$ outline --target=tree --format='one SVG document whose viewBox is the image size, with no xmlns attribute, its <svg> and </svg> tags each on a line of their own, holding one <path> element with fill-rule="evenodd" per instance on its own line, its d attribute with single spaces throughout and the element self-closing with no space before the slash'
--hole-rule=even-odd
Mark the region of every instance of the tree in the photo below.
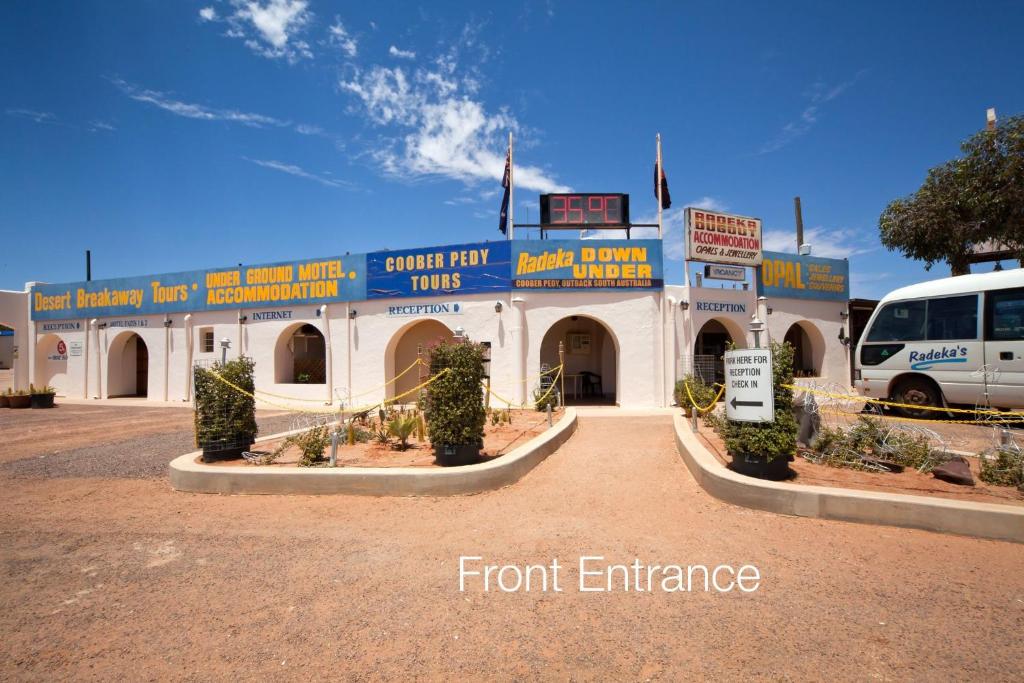
<svg viewBox="0 0 1024 683">
<path fill-rule="evenodd" d="M 963 156 L 931 169 L 924 183 L 913 195 L 891 201 L 879 218 L 881 244 L 910 258 L 926 261 L 926 270 L 939 261 L 948 263 L 954 276 L 968 273 L 974 247 L 990 241 L 1000 242 L 1012 251 L 1024 262 L 1024 115 L 1006 119 L 993 130 L 986 129 L 975 134 L 961 145 Z"/>
</svg>

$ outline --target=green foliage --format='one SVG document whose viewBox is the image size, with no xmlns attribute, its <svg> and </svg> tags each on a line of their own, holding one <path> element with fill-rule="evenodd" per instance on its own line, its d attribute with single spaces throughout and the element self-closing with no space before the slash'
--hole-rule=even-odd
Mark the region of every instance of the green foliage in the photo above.
<svg viewBox="0 0 1024 683">
<path fill-rule="evenodd" d="M 979 131 L 960 146 L 964 156 L 931 169 L 921 187 L 912 195 L 892 201 L 878 219 L 882 244 L 910 258 L 924 260 L 928 269 L 937 262 L 948 262 L 954 275 L 969 272 L 969 259 L 973 247 L 994 239 L 1016 250 L 1018 258 L 1024 258 L 1024 116 L 1005 119 L 996 129 Z"/>
<path fill-rule="evenodd" d="M 855 469 L 878 469 L 875 465 L 864 461 L 865 456 L 928 472 L 949 458 L 945 453 L 933 451 L 927 437 L 922 434 L 909 433 L 888 425 L 882 419 L 861 415 L 853 426 L 845 430 L 841 428 L 827 428 L 820 431 L 813 444 L 813 452 L 805 455 L 811 461 L 835 467 Z"/>
<path fill-rule="evenodd" d="M 533 396 L 536 410 L 541 412 L 546 411 L 549 404 L 553 410 L 558 408 L 557 388 L 551 390 L 538 388 L 533 390 Z"/>
<path fill-rule="evenodd" d="M 410 414 L 400 414 L 392 418 L 388 424 L 387 429 L 390 436 L 397 440 L 397 449 L 403 451 L 409 448 L 409 440 L 417 426 L 418 422 L 417 416 Z"/>
<path fill-rule="evenodd" d="M 443 445 L 453 446 L 482 444 L 486 414 L 481 386 L 484 376 L 485 349 L 482 345 L 469 342 L 451 342 L 443 340 L 429 350 L 431 373 L 436 375 L 446 369 L 450 370 L 428 385 L 424 403 L 429 439 L 435 447 Z"/>
<path fill-rule="evenodd" d="M 386 421 L 378 423 L 371 421 L 369 429 L 370 436 L 377 444 L 384 446 L 390 446 L 391 442 L 391 435 Z"/>
<path fill-rule="evenodd" d="M 295 383 L 300 384 L 309 384 L 311 379 L 311 374 L 303 372 L 297 374 L 295 378 Z"/>
<path fill-rule="evenodd" d="M 298 464 L 302 467 L 318 466 L 325 461 L 323 454 L 331 440 L 329 429 L 326 425 L 320 425 L 287 438 L 285 443 L 297 446 L 302 453 Z"/>
<path fill-rule="evenodd" d="M 42 387 L 35 387 L 34 385 L 30 384 L 29 394 L 34 396 L 45 395 L 56 395 L 56 390 L 53 386 L 46 385 Z"/>
<path fill-rule="evenodd" d="M 729 421 L 724 422 L 720 431 L 728 451 L 733 455 L 748 454 L 764 456 L 769 462 L 779 457 L 788 457 L 795 452 L 798 426 L 793 413 L 793 395 L 792 390 L 784 388 L 782 384 L 792 384 L 794 349 L 789 343 L 772 342 L 770 346 L 773 362 L 774 410 L 774 423 L 745 423 Z"/>
<path fill-rule="evenodd" d="M 687 416 L 691 415 L 693 406 L 687 391 L 687 387 L 695 402 L 702 408 L 712 404 L 718 393 L 714 387 L 705 383 L 702 379 L 689 373 L 681 380 L 677 381 L 674 390 L 674 396 L 677 404 L 683 408 Z"/>
<path fill-rule="evenodd" d="M 986 483 L 1003 486 L 1015 486 L 1019 489 L 1024 490 L 1024 451 L 1017 448 L 1005 447 L 999 447 L 994 453 L 982 455 L 979 478 Z"/>
<path fill-rule="evenodd" d="M 254 364 L 251 358 L 241 357 L 222 364 L 216 361 L 210 369 L 194 368 L 194 430 L 196 445 L 201 447 L 219 444 L 247 446 L 253 442 L 258 432 L 255 414 L 255 401 L 252 397 L 254 386 L 253 374 Z M 217 376 L 227 381 L 220 381 Z"/>
</svg>

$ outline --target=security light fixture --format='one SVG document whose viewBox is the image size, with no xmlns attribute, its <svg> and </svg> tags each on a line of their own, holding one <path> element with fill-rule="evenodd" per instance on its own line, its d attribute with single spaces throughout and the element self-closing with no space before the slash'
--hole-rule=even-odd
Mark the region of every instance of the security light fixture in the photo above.
<svg viewBox="0 0 1024 683">
<path fill-rule="evenodd" d="M 503 309 L 503 305 L 501 301 L 499 299 L 495 304 L 494 309 L 496 313 L 500 313 Z"/>
<path fill-rule="evenodd" d="M 689 301 L 685 300 L 681 300 L 679 304 L 681 309 L 681 310 L 685 311 L 689 309 L 690 306 Z"/>
<path fill-rule="evenodd" d="M 773 308 L 769 306 L 770 307 L 766 307 L 766 311 L 767 315 L 772 315 L 773 313 Z"/>
<path fill-rule="evenodd" d="M 321 317 L 322 313 L 321 307 L 320 309 L 319 307 L 315 309 L 315 317 Z"/>
<path fill-rule="evenodd" d="M 240 323 L 244 324 L 245 323 L 246 323 L 248 318 L 247 315 L 240 315 L 238 319 Z"/>
<path fill-rule="evenodd" d="M 765 328 L 765 324 L 754 312 L 749 326 L 749 330 L 754 336 L 754 348 L 761 348 L 760 337 Z"/>
<path fill-rule="evenodd" d="M 455 339 L 462 340 L 466 339 L 466 333 L 464 328 L 458 325 L 454 331 L 454 335 Z"/>
<path fill-rule="evenodd" d="M 848 310 L 843 310 L 840 312 L 840 316 L 844 321 L 848 319 L 850 314 L 849 314 Z"/>
<path fill-rule="evenodd" d="M 104 323 L 99 323 L 97 326 L 98 329 L 106 329 L 108 325 L 106 322 L 102 322 Z"/>
<path fill-rule="evenodd" d="M 229 338 L 225 337 L 220 341 L 220 345 L 222 350 L 222 364 L 226 364 L 226 358 L 227 352 L 231 345 L 231 342 Z"/>
<path fill-rule="evenodd" d="M 799 245 L 799 255 L 804 256 L 810 256 L 812 248 L 810 244 L 804 244 Z"/>
<path fill-rule="evenodd" d="M 351 319 L 355 319 L 357 315 L 357 310 L 355 309 L 351 309 L 349 313 L 349 318 Z"/>
<path fill-rule="evenodd" d="M 163 321 L 163 324 L 166 329 L 167 328 L 171 327 L 173 322 L 171 319 L 167 319 Z"/>
</svg>

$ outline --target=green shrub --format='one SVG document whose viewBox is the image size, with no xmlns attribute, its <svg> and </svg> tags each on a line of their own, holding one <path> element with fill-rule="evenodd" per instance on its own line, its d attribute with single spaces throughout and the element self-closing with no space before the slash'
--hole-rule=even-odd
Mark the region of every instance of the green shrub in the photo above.
<svg viewBox="0 0 1024 683">
<path fill-rule="evenodd" d="M 255 417 L 254 382 L 253 377 L 254 363 L 251 358 L 241 357 L 222 364 L 216 361 L 210 369 L 194 368 L 194 434 L 197 447 L 211 446 L 218 444 L 249 447 L 259 432 Z M 219 380 L 218 376 L 227 382 Z"/>
<path fill-rule="evenodd" d="M 676 403 L 683 408 L 687 416 L 691 415 L 693 407 L 690 397 L 702 408 L 708 407 L 708 413 L 714 406 L 713 402 L 719 393 L 713 386 L 707 384 L 700 378 L 689 373 L 683 379 L 676 382 L 674 393 Z M 689 396 L 687 392 L 687 386 L 689 390 Z"/>
<path fill-rule="evenodd" d="M 728 452 L 733 455 L 750 454 L 764 456 L 769 462 L 779 457 L 788 457 L 795 453 L 798 425 L 793 414 L 793 390 L 783 388 L 783 384 L 791 385 L 793 380 L 793 368 L 794 348 L 788 343 L 771 342 L 770 347 L 773 363 L 774 409 L 774 422 L 766 423 L 749 423 L 725 421 L 721 433 Z"/>
<path fill-rule="evenodd" d="M 533 391 L 533 395 L 536 411 L 547 411 L 548 404 L 554 410 L 558 408 L 558 401 L 557 388 L 549 390 L 538 387 Z"/>
<path fill-rule="evenodd" d="M 427 388 L 424 404 L 429 438 L 434 447 L 475 445 L 482 444 L 486 414 L 481 386 L 484 376 L 485 348 L 479 344 L 468 342 L 451 342 L 443 340 L 429 350 L 431 373 L 436 376 L 447 369 L 445 373 L 432 382 Z"/>
<path fill-rule="evenodd" d="M 981 459 L 980 479 L 987 483 L 1003 486 L 1015 486 L 1024 491 L 1024 451 L 1016 448 L 1002 447 L 997 449 L 994 453 L 983 455 Z"/>
<path fill-rule="evenodd" d="M 36 396 L 43 395 L 55 395 L 57 390 L 53 387 L 48 385 L 41 387 L 34 387 L 34 385 L 30 385 L 30 389 L 29 393 Z"/>
<path fill-rule="evenodd" d="M 932 450 L 928 437 L 922 434 L 909 433 L 887 425 L 882 419 L 861 415 L 850 428 L 824 428 L 814 440 L 812 452 L 803 454 L 809 460 L 830 466 L 854 469 L 880 469 L 875 465 L 865 461 L 864 457 L 874 458 L 927 472 L 948 459 L 948 455 L 943 451 Z"/>
<path fill-rule="evenodd" d="M 409 448 L 409 439 L 416 429 L 418 422 L 417 416 L 410 414 L 406 415 L 397 415 L 390 420 L 387 427 L 389 435 L 398 441 L 397 448 L 403 451 Z"/>
<path fill-rule="evenodd" d="M 304 467 L 318 466 L 325 461 L 323 453 L 331 441 L 329 428 L 325 425 L 320 425 L 295 435 L 289 436 L 285 443 L 297 446 L 302 453 L 298 465 Z"/>
</svg>

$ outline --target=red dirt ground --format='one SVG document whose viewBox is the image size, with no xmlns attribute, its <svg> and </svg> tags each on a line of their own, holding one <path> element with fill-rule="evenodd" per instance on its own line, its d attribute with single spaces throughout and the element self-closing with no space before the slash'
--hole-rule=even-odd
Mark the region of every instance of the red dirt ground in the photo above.
<svg viewBox="0 0 1024 683">
<path fill-rule="evenodd" d="M 711 498 L 696 484 L 675 451 L 670 416 L 644 418 L 584 417 L 571 440 L 516 484 L 487 494 L 450 498 L 218 496 L 173 492 L 164 477 L 125 479 L 118 474 L 52 478 L 46 469 L 0 470 L 0 680 L 436 680 L 648 680 L 739 679 L 1020 680 L 1024 674 L 1024 545 L 891 528 L 787 517 L 731 506 Z M 754 564 L 764 577 L 757 593 L 579 593 L 573 586 L 578 574 L 570 570 L 562 593 L 458 591 L 459 555 L 477 555 L 498 563 L 548 563 L 553 557 L 574 568 L 580 555 L 601 555 L 611 562 Z M 54 450 L 47 436 L 68 427 L 55 410 L 35 441 L 37 449 Z M 21 418 L 0 417 L 0 444 L 20 438 Z M 111 433 L 129 460 L 134 437 Z M 127 409 L 113 420 L 147 419 Z M 56 469 L 64 455 L 44 459 Z"/>
</svg>

